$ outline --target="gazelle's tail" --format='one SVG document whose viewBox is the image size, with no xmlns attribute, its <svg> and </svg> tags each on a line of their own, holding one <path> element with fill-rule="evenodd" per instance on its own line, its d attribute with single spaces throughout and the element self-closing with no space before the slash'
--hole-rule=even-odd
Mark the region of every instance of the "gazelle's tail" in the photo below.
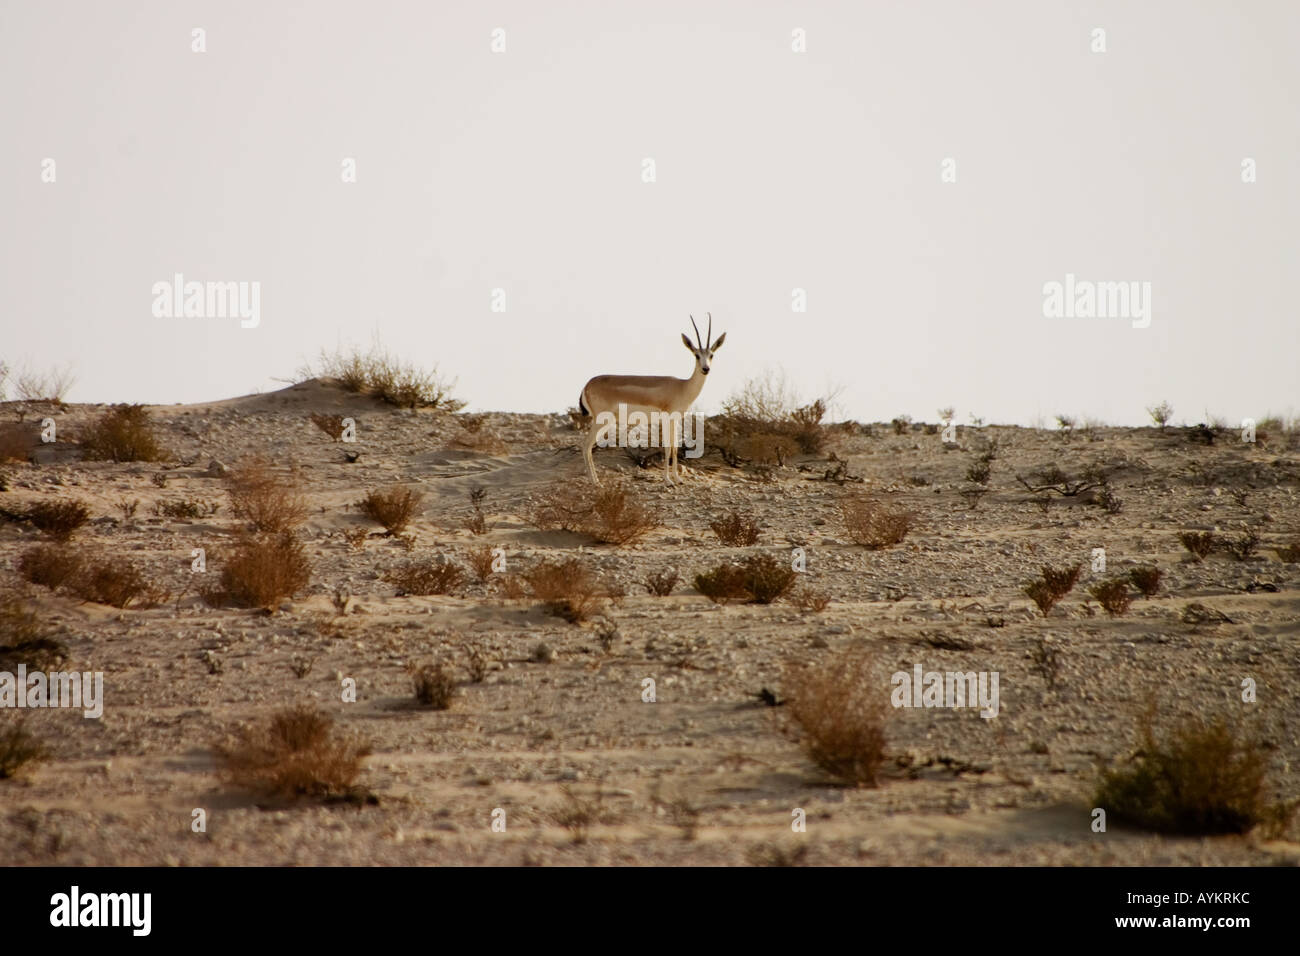
<svg viewBox="0 0 1300 956">
<path fill-rule="evenodd" d="M 584 416 L 590 416 L 591 412 L 585 401 L 585 387 L 580 393 L 578 407 Z"/>
</svg>

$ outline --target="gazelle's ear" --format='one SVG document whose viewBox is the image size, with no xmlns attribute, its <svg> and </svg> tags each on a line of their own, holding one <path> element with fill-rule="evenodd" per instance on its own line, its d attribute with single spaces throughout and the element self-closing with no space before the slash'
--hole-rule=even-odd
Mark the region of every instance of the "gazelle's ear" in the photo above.
<svg viewBox="0 0 1300 956">
<path fill-rule="evenodd" d="M 711 351 L 714 352 L 721 347 L 726 337 L 725 331 L 716 341 L 711 347 Z"/>
<path fill-rule="evenodd" d="M 688 336 L 682 333 L 682 340 L 685 346 L 694 353 L 696 349 L 695 345 L 691 341 Z"/>
</svg>

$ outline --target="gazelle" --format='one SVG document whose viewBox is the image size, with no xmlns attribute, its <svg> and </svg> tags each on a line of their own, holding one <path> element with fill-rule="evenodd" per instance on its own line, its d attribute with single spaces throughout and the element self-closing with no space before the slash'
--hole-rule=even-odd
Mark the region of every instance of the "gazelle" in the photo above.
<svg viewBox="0 0 1300 956">
<path fill-rule="evenodd" d="M 672 474 L 680 480 L 683 476 L 678 460 L 679 437 L 677 424 L 701 392 L 713 355 L 725 341 L 725 332 L 715 342 L 711 342 L 711 313 L 709 313 L 708 335 L 701 342 L 698 327 L 691 316 L 697 343 L 692 344 L 688 336 L 683 333 L 682 341 L 695 357 L 695 370 L 689 379 L 665 376 L 600 375 L 589 380 L 580 393 L 579 407 L 583 413 L 593 417 L 584 450 L 584 457 L 594 484 L 600 485 L 594 465 L 593 448 L 603 430 L 599 419 L 603 414 L 618 415 L 622 405 L 625 414 L 640 412 L 650 417 L 657 413 L 677 413 L 671 421 L 670 434 L 664 439 L 665 483 L 673 485 Z"/>
</svg>

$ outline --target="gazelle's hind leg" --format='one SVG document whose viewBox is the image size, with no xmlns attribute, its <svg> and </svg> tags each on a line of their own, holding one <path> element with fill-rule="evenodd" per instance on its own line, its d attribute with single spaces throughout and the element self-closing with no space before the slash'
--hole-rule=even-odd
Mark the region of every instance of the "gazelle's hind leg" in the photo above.
<svg viewBox="0 0 1300 956">
<path fill-rule="evenodd" d="M 594 465 L 593 448 L 596 442 L 598 434 L 598 430 L 594 420 L 588 432 L 584 450 L 584 456 L 592 482 L 599 487 L 600 483 Z"/>
</svg>

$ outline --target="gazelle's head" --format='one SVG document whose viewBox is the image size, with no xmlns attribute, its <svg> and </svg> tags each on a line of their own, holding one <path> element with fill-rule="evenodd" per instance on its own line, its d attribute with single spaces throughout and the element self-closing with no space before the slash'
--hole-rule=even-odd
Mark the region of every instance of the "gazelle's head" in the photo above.
<svg viewBox="0 0 1300 956">
<path fill-rule="evenodd" d="M 711 339 L 711 313 L 709 313 L 708 334 L 702 342 L 700 338 L 700 333 L 692 315 L 691 319 L 695 332 L 697 344 L 693 344 L 686 334 L 682 334 L 682 340 L 685 345 L 695 356 L 698 369 L 705 375 L 709 373 L 711 360 L 714 354 L 723 344 L 726 333 L 722 334 L 714 343 Z"/>
</svg>

